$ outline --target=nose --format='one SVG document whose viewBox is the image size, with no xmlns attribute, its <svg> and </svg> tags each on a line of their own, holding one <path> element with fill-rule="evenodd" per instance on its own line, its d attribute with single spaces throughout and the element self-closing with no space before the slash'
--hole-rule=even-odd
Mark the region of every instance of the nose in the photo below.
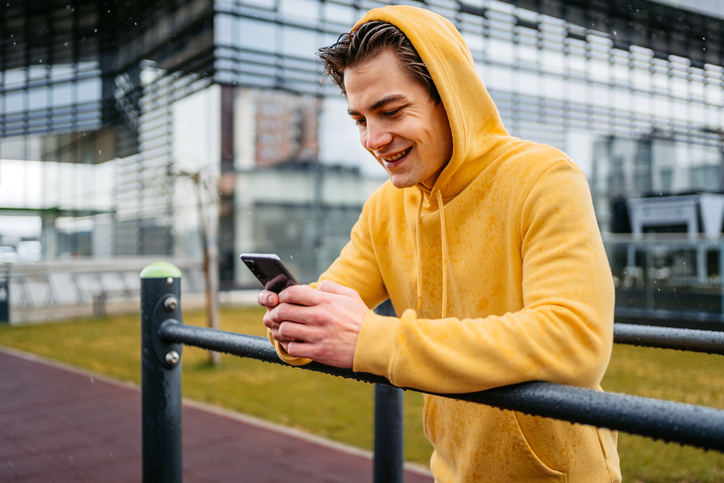
<svg viewBox="0 0 724 483">
<path fill-rule="evenodd" d="M 363 139 L 363 145 L 370 151 L 378 151 L 392 141 L 392 135 L 385 127 L 383 123 L 372 123 L 368 121 L 366 132 Z"/>
</svg>

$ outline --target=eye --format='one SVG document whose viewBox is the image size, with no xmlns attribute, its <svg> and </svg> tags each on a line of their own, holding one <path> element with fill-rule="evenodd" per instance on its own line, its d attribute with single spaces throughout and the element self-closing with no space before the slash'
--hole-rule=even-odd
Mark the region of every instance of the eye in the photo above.
<svg viewBox="0 0 724 483">
<path fill-rule="evenodd" d="M 358 126 L 362 126 L 366 125 L 366 119 L 362 117 L 363 118 L 358 118 L 354 119 L 356 125 Z"/>
<path fill-rule="evenodd" d="M 402 107 L 400 107 L 389 111 L 385 111 L 384 114 L 387 117 L 393 117 L 402 111 Z"/>
</svg>

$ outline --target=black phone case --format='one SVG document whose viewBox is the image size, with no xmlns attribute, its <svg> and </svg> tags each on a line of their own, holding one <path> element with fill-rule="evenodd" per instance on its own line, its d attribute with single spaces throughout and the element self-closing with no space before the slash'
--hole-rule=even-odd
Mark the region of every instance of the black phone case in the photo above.
<svg viewBox="0 0 724 483">
<path fill-rule="evenodd" d="M 260 282 L 265 289 L 278 293 L 290 286 L 299 284 L 296 280 L 286 268 L 281 261 L 276 255 L 268 254 L 242 254 L 241 258 L 244 263 Z"/>
</svg>

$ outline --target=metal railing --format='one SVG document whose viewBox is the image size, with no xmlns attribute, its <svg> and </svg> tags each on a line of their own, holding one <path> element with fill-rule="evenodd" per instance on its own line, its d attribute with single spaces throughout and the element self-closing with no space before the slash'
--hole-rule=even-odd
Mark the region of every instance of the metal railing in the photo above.
<svg viewBox="0 0 724 483">
<path fill-rule="evenodd" d="M 181 389 L 181 364 L 182 344 L 284 365 L 266 338 L 206 328 L 183 325 L 180 303 L 180 271 L 173 265 L 159 261 L 145 268 L 141 275 L 142 358 L 142 430 L 143 482 L 182 482 Z M 607 428 L 661 440 L 724 452 L 724 410 L 542 382 L 530 382 L 474 393 L 437 395 L 555 419 Z M 314 362 L 299 368 L 379 385 L 375 397 L 374 482 L 395 482 L 403 481 L 402 432 L 402 392 L 383 377 L 324 365 Z M 627 344 L 724 354 L 724 334 L 717 332 L 617 324 L 614 331 L 615 342 Z"/>
</svg>

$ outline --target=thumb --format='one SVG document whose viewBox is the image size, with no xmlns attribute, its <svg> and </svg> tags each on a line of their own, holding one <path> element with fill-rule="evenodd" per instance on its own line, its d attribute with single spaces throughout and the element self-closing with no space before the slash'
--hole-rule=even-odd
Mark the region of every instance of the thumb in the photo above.
<svg viewBox="0 0 724 483">
<path fill-rule="evenodd" d="M 278 294 L 267 290 L 263 290 L 259 292 L 257 300 L 258 304 L 268 308 L 272 308 L 276 307 L 279 303 L 279 298 Z"/>
</svg>

